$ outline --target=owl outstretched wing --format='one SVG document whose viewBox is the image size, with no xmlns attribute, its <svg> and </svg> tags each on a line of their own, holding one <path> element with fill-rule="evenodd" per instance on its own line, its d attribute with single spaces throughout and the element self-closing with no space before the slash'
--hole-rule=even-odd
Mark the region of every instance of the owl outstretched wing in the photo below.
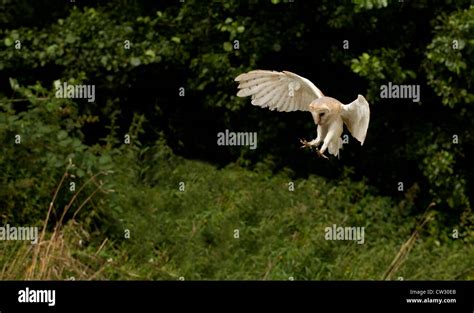
<svg viewBox="0 0 474 313">
<path fill-rule="evenodd" d="M 370 117 L 370 111 L 369 104 L 366 100 L 362 95 L 358 95 L 358 98 L 354 101 L 346 105 L 342 105 L 343 111 L 342 109 L 341 116 L 344 123 L 345 123 L 353 137 L 354 137 L 363 145 L 365 140 L 369 123 Z"/>
<path fill-rule="evenodd" d="M 235 78 L 235 81 L 239 82 L 237 96 L 242 97 L 251 96 L 252 104 L 261 107 L 267 107 L 271 110 L 274 110 L 287 112 L 300 110 L 301 111 L 309 111 L 309 105 L 314 99 L 323 97 L 322 92 L 309 80 L 296 74 L 286 71 L 281 72 L 262 70 L 256 70 L 244 73 Z"/>
</svg>

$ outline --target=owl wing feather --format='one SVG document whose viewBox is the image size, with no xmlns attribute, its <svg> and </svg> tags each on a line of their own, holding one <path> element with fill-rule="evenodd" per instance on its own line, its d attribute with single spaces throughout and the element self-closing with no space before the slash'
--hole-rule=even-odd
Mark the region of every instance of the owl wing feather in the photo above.
<svg viewBox="0 0 474 313">
<path fill-rule="evenodd" d="M 261 107 L 267 107 L 271 110 L 275 110 L 284 112 L 297 111 L 309 111 L 309 105 L 313 100 L 324 96 L 320 90 L 309 80 L 291 72 L 285 71 L 281 72 L 264 70 L 255 70 L 236 76 L 235 81 L 239 82 L 237 96 L 242 97 L 251 96 L 252 104 Z"/>
<path fill-rule="evenodd" d="M 346 105 L 342 105 L 342 109 L 341 116 L 344 122 L 348 128 L 353 137 L 354 137 L 363 145 L 365 140 L 369 123 L 370 117 L 370 111 L 369 104 L 366 100 L 362 95 L 358 95 L 358 98 L 354 101 Z"/>
</svg>

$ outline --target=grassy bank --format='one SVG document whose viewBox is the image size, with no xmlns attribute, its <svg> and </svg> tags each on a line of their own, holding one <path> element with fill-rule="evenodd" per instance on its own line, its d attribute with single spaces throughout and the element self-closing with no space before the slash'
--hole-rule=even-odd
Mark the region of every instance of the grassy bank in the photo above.
<svg viewBox="0 0 474 313">
<path fill-rule="evenodd" d="M 293 180 L 290 172 L 270 173 L 263 165 L 250 170 L 233 165 L 220 169 L 200 161 L 186 160 L 173 155 L 165 145 L 158 144 L 153 148 L 145 151 L 126 149 L 112 157 L 114 173 L 105 178 L 109 192 L 91 196 L 82 214 L 59 221 L 48 220 L 49 226 L 41 242 L 35 246 L 19 242 L 2 242 L 2 253 L 0 257 L 1 279 L 180 279 L 285 279 L 315 280 L 338 279 L 384 279 L 388 273 L 388 279 L 474 279 L 474 251 L 471 237 L 465 237 L 468 228 L 460 227 L 460 239 L 451 239 L 451 230 L 442 228 L 437 221 L 435 206 L 423 216 L 413 216 L 409 214 L 411 203 L 407 200 L 396 203 L 389 198 L 378 196 L 363 182 L 355 182 L 345 178 L 329 181 L 317 176 Z M 333 225 L 365 227 L 365 237 L 363 245 L 353 241 L 325 241 L 325 228 Z M 59 193 L 66 187 L 58 186 Z M 77 209 L 79 203 L 72 205 Z"/>
</svg>

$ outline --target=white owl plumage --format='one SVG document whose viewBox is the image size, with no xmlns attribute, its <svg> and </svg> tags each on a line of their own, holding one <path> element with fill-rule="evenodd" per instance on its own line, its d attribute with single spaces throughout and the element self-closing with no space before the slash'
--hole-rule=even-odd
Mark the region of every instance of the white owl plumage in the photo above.
<svg viewBox="0 0 474 313">
<path fill-rule="evenodd" d="M 251 96 L 251 104 L 283 112 L 300 111 L 308 111 L 312 114 L 314 121 L 317 125 L 317 138 L 309 142 L 302 140 L 303 147 L 317 147 L 322 143 L 321 149 L 316 151 L 320 156 L 327 157 L 323 154 L 327 150 L 334 156 L 339 156 L 339 151 L 342 147 L 342 141 L 343 123 L 347 126 L 350 132 L 362 145 L 366 136 L 370 118 L 370 109 L 367 101 L 362 95 L 358 95 L 357 99 L 346 105 L 331 97 L 327 97 L 309 80 L 296 74 L 286 71 L 281 72 L 264 70 L 255 70 L 238 76 L 234 79 L 239 83 L 237 96 L 242 97 Z"/>
</svg>

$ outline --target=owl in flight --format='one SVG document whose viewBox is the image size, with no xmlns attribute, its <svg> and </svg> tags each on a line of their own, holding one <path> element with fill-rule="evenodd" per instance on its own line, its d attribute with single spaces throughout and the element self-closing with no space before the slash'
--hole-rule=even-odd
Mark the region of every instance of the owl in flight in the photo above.
<svg viewBox="0 0 474 313">
<path fill-rule="evenodd" d="M 281 72 L 262 70 L 255 70 L 240 75 L 234 79 L 239 83 L 237 96 L 242 97 L 251 96 L 252 104 L 258 106 L 285 112 L 296 111 L 309 111 L 312 115 L 317 128 L 317 138 L 311 141 L 299 140 L 303 144 L 302 148 L 315 147 L 317 154 L 325 158 L 324 153 L 327 149 L 331 155 L 338 156 L 343 142 L 341 137 L 345 123 L 350 132 L 362 145 L 366 137 L 370 116 L 369 104 L 362 95 L 358 95 L 356 100 L 346 105 L 333 98 L 324 96 L 322 92 L 309 80 L 296 74 L 286 71 Z M 322 147 L 318 151 L 318 146 L 322 143 Z"/>
</svg>

